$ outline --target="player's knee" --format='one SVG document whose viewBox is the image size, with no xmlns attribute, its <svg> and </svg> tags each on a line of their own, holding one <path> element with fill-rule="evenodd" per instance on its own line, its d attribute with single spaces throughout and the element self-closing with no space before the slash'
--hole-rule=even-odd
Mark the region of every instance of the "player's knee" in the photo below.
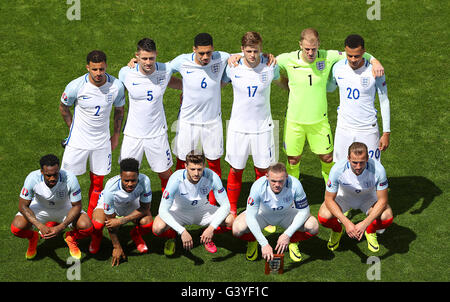
<svg viewBox="0 0 450 302">
<path fill-rule="evenodd" d="M 327 154 L 319 155 L 320 160 L 323 162 L 327 163 L 331 163 L 333 160 L 333 155 L 334 154 L 331 153 Z"/>
<path fill-rule="evenodd" d="M 295 165 L 299 163 L 300 161 L 301 156 L 288 156 L 288 163 L 291 165 Z"/>
<path fill-rule="evenodd" d="M 161 179 L 168 180 L 172 173 L 172 171 L 170 168 L 169 170 L 162 172 L 158 174 L 160 178 Z"/>
<path fill-rule="evenodd" d="M 319 225 L 318 221 L 314 216 L 310 216 L 310 218 L 306 221 L 304 226 L 307 232 L 311 234 L 311 235 L 315 235 L 318 234 L 319 230 Z"/>
<path fill-rule="evenodd" d="M 393 213 L 392 208 L 388 205 L 384 211 L 383 212 L 381 216 L 381 220 L 387 220 L 393 218 Z"/>
<path fill-rule="evenodd" d="M 77 228 L 83 230 L 88 229 L 93 226 L 92 222 L 91 221 L 87 215 L 88 214 L 82 214 L 78 220 L 77 223 Z"/>
</svg>

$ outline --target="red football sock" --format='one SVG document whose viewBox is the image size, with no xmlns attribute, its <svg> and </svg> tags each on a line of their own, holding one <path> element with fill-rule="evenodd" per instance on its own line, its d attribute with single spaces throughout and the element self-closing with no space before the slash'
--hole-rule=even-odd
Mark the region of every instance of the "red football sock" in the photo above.
<svg viewBox="0 0 450 302">
<path fill-rule="evenodd" d="M 91 236 L 94 231 L 94 227 L 92 226 L 86 229 L 74 229 L 68 232 L 68 235 L 72 236 L 75 240 L 86 238 L 86 237 Z"/>
<path fill-rule="evenodd" d="M 34 231 L 30 229 L 22 229 L 15 227 L 12 223 L 11 225 L 11 232 L 16 236 L 20 238 L 25 238 L 30 239 L 33 237 Z"/>
<path fill-rule="evenodd" d="M 314 234 L 315 235 L 308 233 L 310 232 L 304 232 L 296 231 L 292 236 L 290 239 L 290 242 L 297 242 L 307 240 L 316 235 Z"/>
<path fill-rule="evenodd" d="M 148 224 L 142 225 L 137 226 L 138 234 L 142 235 L 141 236 L 146 234 L 150 232 L 151 230 L 152 232 L 152 229 L 153 221 L 149 223 Z"/>
<path fill-rule="evenodd" d="M 87 214 L 88 214 L 89 218 L 92 218 L 92 214 L 94 210 L 97 205 L 98 200 L 102 190 L 103 190 L 103 186 L 104 176 L 95 175 L 94 173 L 90 172 L 90 177 L 91 183 L 89 191 L 89 202 Z"/>
<path fill-rule="evenodd" d="M 382 220 L 378 218 L 376 219 L 367 227 L 366 232 L 369 233 L 374 233 L 377 231 L 375 230 L 384 229 L 391 225 L 393 221 L 393 217 L 391 218 L 386 220 Z"/>
<path fill-rule="evenodd" d="M 231 231 L 231 228 L 230 228 L 226 226 L 218 226 L 218 228 L 214 230 L 214 234 L 221 234 L 226 232 Z"/>
<path fill-rule="evenodd" d="M 255 241 L 256 239 L 252 233 L 250 232 L 248 233 L 246 233 L 240 236 L 239 238 L 245 241 Z"/>
<path fill-rule="evenodd" d="M 230 204 L 230 211 L 235 214 L 237 213 L 237 204 L 239 197 L 242 185 L 242 180 L 243 170 L 239 170 L 237 171 L 230 168 L 230 171 L 228 176 L 227 185 L 227 194 Z"/>
<path fill-rule="evenodd" d="M 259 169 L 255 167 L 254 166 L 255 176 L 255 180 L 259 179 L 261 177 L 266 175 L 266 171 L 262 171 Z"/>
<path fill-rule="evenodd" d="M 177 158 L 176 165 L 176 170 L 185 169 L 185 161 L 183 161 Z"/>
<path fill-rule="evenodd" d="M 221 170 L 220 157 L 219 159 L 213 160 L 211 160 L 207 159 L 208 165 L 210 170 L 211 169 L 213 171 L 221 178 Z M 208 199 L 210 203 L 210 204 L 215 205 L 217 204 L 213 191 L 212 190 L 209 194 L 209 198 Z"/>
<path fill-rule="evenodd" d="M 167 185 L 169 178 L 165 179 L 163 178 L 159 175 L 160 180 L 161 184 L 161 192 L 164 192 L 165 188 Z M 173 173 L 171 172 L 173 171 L 169 170 L 170 171 L 170 175 Z"/>
<path fill-rule="evenodd" d="M 160 237 L 171 238 L 171 239 L 176 237 L 177 233 L 172 229 L 170 227 L 169 229 L 159 235 L 158 235 L 153 232 L 154 235 L 158 237 Z"/>
<path fill-rule="evenodd" d="M 97 236 L 101 236 L 102 234 L 103 229 L 105 225 L 105 224 L 99 222 L 95 220 L 92 221 L 94 229 L 93 231 L 93 235 Z"/>
<path fill-rule="evenodd" d="M 320 224 L 327 228 L 331 228 L 334 232 L 340 232 L 342 231 L 342 227 L 337 218 L 335 217 L 334 217 L 330 219 L 326 219 L 318 215 L 318 220 Z"/>
</svg>

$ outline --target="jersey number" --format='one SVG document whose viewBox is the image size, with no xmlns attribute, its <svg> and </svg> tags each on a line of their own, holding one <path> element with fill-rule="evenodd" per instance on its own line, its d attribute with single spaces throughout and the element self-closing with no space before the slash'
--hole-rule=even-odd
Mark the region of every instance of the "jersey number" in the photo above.
<svg viewBox="0 0 450 302">
<path fill-rule="evenodd" d="M 152 91 L 148 90 L 150 91 L 147 91 L 147 101 L 152 101 L 153 99 Z"/>
<path fill-rule="evenodd" d="M 308 76 L 309 78 L 310 86 L 312 86 L 312 76 L 310 73 Z"/>
<path fill-rule="evenodd" d="M 99 112 L 101 108 L 101 106 L 95 106 L 95 110 L 96 108 L 97 110 L 94 115 L 95 116 L 100 116 L 99 113 Z"/>
<path fill-rule="evenodd" d="M 360 94 L 359 90 L 355 88 L 355 89 L 352 90 L 350 87 L 347 88 L 348 94 L 347 98 L 350 99 L 355 99 L 355 100 L 359 99 L 360 95 Z"/>
<path fill-rule="evenodd" d="M 257 90 L 258 86 L 247 86 L 248 91 L 248 95 L 249 99 L 250 97 L 254 97 Z"/>
<path fill-rule="evenodd" d="M 207 84 L 205 80 L 207 79 L 205 78 L 203 78 L 201 82 L 201 88 L 206 88 L 207 86 Z"/>
<path fill-rule="evenodd" d="M 375 159 L 379 159 L 380 157 L 380 153 L 381 153 L 379 149 L 378 148 L 374 150 L 376 151 L 372 150 L 369 150 L 369 158 L 371 158 L 375 157 Z"/>
</svg>

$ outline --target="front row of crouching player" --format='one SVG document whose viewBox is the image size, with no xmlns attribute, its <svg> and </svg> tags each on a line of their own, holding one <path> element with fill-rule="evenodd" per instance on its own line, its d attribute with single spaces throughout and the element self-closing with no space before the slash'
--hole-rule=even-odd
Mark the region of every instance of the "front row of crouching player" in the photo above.
<svg viewBox="0 0 450 302">
<path fill-rule="evenodd" d="M 331 170 L 325 193 L 325 199 L 318 212 L 318 219 L 311 215 L 306 195 L 299 180 L 287 174 L 286 168 L 282 163 L 271 164 L 266 175 L 255 181 L 251 188 L 246 209 L 236 217 L 230 210 L 230 206 L 225 189 L 218 175 L 205 166 L 205 155 L 192 151 L 186 158 L 186 167 L 172 174 L 162 195 L 158 216 L 153 220 L 150 208 L 152 194 L 149 177 L 139 173 L 139 162 L 131 157 L 120 161 L 120 174 L 110 179 L 101 194 L 91 220 L 81 207 L 81 190 L 76 177 L 70 172 L 60 169 L 59 159 L 52 154 L 43 156 L 40 161 L 41 169 L 31 172 L 27 177 L 19 197 L 19 211 L 11 223 L 11 231 L 16 236 L 30 240 L 25 258 L 30 259 L 35 257 L 39 240 L 54 238 L 68 227 L 73 229 L 63 234 L 71 256 L 80 259 L 81 253 L 77 245 L 77 240 L 90 236 L 89 252 L 95 254 L 100 250 L 103 230 L 106 225 L 113 246 L 112 265 L 118 265 L 126 256 L 120 244 L 117 231 L 121 225 L 132 222 L 136 225 L 130 232 L 131 237 L 140 253 L 146 253 L 148 248 L 142 236 L 152 231 L 155 236 L 168 238 L 164 247 L 164 254 L 168 256 L 175 254 L 176 234 L 180 235 L 184 250 L 190 250 L 194 245 L 192 236 L 184 226 L 197 225 L 205 227 L 199 240 L 208 252 L 214 253 L 218 250 L 213 241 L 214 234 L 231 231 L 234 236 L 248 242 L 246 258 L 251 261 L 258 259 L 258 245 L 261 245 L 262 259 L 271 260 L 275 252 L 279 254 L 288 251 L 292 261 L 299 262 L 302 258 L 297 244 L 318 234 L 319 224 L 332 230 L 327 246 L 332 251 L 336 250 L 344 229 L 350 238 L 360 240 L 365 234 L 370 252 L 378 252 L 377 231 L 386 229 L 393 222 L 393 214 L 388 202 L 388 184 L 385 170 L 379 161 L 369 159 L 366 144 L 355 142 L 349 147 L 348 158 L 337 162 Z M 284 230 L 273 249 L 262 231 L 268 225 L 279 226 Z M 346 211 L 359 209 L 368 216 L 356 225 L 346 217 Z M 207 197 L 212 190 L 218 205 L 211 205 Z"/>
</svg>

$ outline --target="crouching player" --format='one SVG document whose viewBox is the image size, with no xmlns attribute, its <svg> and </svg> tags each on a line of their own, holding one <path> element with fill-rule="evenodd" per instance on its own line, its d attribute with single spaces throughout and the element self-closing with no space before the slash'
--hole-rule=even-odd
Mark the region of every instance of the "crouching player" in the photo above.
<svg viewBox="0 0 450 302">
<path fill-rule="evenodd" d="M 19 211 L 16 215 L 11 224 L 11 230 L 14 235 L 20 238 L 27 238 L 29 242 L 28 248 L 26 254 L 26 259 L 33 259 L 37 253 L 37 247 L 40 236 L 45 239 L 49 239 L 54 238 L 68 227 L 74 228 L 64 234 L 64 239 L 69 247 L 70 255 L 75 258 L 80 259 L 82 254 L 77 245 L 77 239 L 81 239 L 89 236 L 92 232 L 93 228 L 90 220 L 86 213 L 82 211 L 81 196 L 81 188 L 75 175 L 68 171 L 60 170 L 60 163 L 58 157 L 52 154 L 44 155 L 40 160 L 40 170 L 35 170 L 28 175 L 25 181 L 19 197 Z M 45 224 L 49 222 L 55 222 L 51 227 Z M 38 231 L 32 229 L 33 225 Z"/>
<path fill-rule="evenodd" d="M 298 262 L 302 260 L 302 256 L 298 248 L 298 242 L 309 239 L 318 233 L 319 225 L 315 217 L 310 215 L 310 210 L 304 190 L 299 180 L 287 174 L 286 167 L 280 162 L 269 167 L 266 176 L 260 178 L 252 185 L 247 202 L 247 209 L 237 217 L 233 225 L 233 235 L 249 242 L 248 243 L 246 258 L 251 261 L 256 260 L 258 255 L 258 243 L 261 245 L 262 257 L 268 261 L 273 259 L 273 249 L 263 234 L 261 230 L 268 225 L 279 226 L 286 230 L 279 236 L 275 250 L 279 255 L 288 249 L 290 257 L 293 261 Z"/>
<path fill-rule="evenodd" d="M 186 157 L 186 165 L 185 169 L 178 170 L 172 174 L 164 191 L 159 208 L 159 214 L 155 219 L 153 225 L 153 233 L 157 236 L 170 238 L 165 242 L 164 254 L 168 256 L 173 255 L 175 251 L 175 238 L 177 234 L 181 235 L 183 246 L 187 251 L 193 248 L 193 240 L 191 235 L 184 226 L 189 225 L 194 225 L 207 226 L 200 237 L 200 241 L 208 252 L 214 253 L 218 250 L 212 240 L 214 234 L 224 232 L 230 230 L 233 223 L 234 217 L 230 212 L 230 206 L 225 189 L 218 175 L 210 169 L 205 168 L 206 160 L 203 153 L 199 154 L 194 151 L 190 151 Z M 207 198 L 210 191 L 213 191 L 217 202 L 219 206 L 211 205 Z"/>
<path fill-rule="evenodd" d="M 112 266 L 118 266 L 121 260 L 126 258 L 120 243 L 118 236 L 118 230 L 120 226 L 131 221 L 137 225 L 130 232 L 131 237 L 140 253 L 145 253 L 149 250 L 142 236 L 150 232 L 152 227 L 153 220 L 150 210 L 150 206 L 152 195 L 150 180 L 146 175 L 139 173 L 139 162 L 133 158 L 127 158 L 120 161 L 120 174 L 110 179 L 106 185 L 100 196 L 98 204 L 93 213 L 93 218 L 94 230 L 89 250 L 92 254 L 96 254 L 99 250 L 102 237 L 103 226 L 107 227 L 113 247 L 112 258 Z"/>
<path fill-rule="evenodd" d="M 365 144 L 358 142 L 353 142 L 348 149 L 348 159 L 344 159 L 336 163 L 331 170 L 329 179 L 327 183 L 324 202 L 321 206 L 318 214 L 319 222 L 325 227 L 332 229 L 331 235 L 327 245 L 329 249 L 333 251 L 337 249 L 341 237 L 343 233 L 343 225 L 349 237 L 360 240 L 365 233 L 369 250 L 373 252 L 379 252 L 379 246 L 376 231 L 387 228 L 393 221 L 393 213 L 391 208 L 388 204 L 388 183 L 385 170 L 379 161 L 368 158 L 368 150 Z M 368 216 L 356 225 L 343 214 L 350 209 L 359 209 Z"/>
</svg>

